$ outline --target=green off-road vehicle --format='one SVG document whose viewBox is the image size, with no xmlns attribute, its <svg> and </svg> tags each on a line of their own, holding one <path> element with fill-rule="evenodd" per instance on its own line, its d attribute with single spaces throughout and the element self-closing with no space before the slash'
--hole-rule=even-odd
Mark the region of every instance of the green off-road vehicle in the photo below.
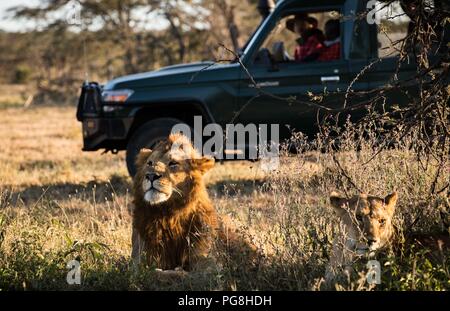
<svg viewBox="0 0 450 311">
<path fill-rule="evenodd" d="M 169 134 L 174 125 L 182 123 L 194 127 L 194 116 L 201 116 L 203 125 L 215 123 L 224 128 L 228 124 L 280 124 L 280 140 L 290 136 L 292 130 L 300 131 L 312 138 L 316 134 L 321 115 L 319 107 L 307 104 L 314 101 L 311 94 L 327 94 L 319 104 L 325 107 L 334 108 L 342 107 L 349 89 L 354 92 L 374 90 L 390 82 L 397 68 L 399 48 L 394 43 L 408 34 L 410 20 L 399 3 L 393 3 L 381 12 L 372 15 L 374 1 L 350 0 L 280 0 L 274 8 L 261 6 L 265 18 L 250 38 L 234 62 L 224 63 L 205 62 L 172 66 L 155 71 L 117 78 L 103 85 L 87 81 L 83 86 L 77 114 L 77 119 L 83 123 L 84 152 L 103 149 L 114 152 L 125 150 L 128 168 L 131 175 L 135 174 L 134 159 L 141 148 L 150 147 Z M 324 33 L 328 20 L 339 20 L 339 58 L 327 61 L 318 60 L 296 61 L 294 56 L 299 36 L 287 25 L 299 16 L 313 17 L 317 23 L 316 27 Z M 390 91 L 384 106 L 406 104 L 414 92 L 414 86 L 409 90 L 400 89 Z M 411 62 L 402 65 L 395 77 L 400 80 L 415 76 L 416 66 Z M 359 92 L 366 95 L 352 97 L 350 106 L 368 100 L 372 92 Z M 352 120 L 357 120 L 365 113 L 364 109 L 349 112 Z M 235 154 L 245 154 L 247 146 L 233 146 Z M 363 12 L 369 12 L 366 16 L 359 18 Z M 285 100 L 294 97 L 295 101 Z M 359 75 L 364 68 L 364 74 Z"/>
</svg>

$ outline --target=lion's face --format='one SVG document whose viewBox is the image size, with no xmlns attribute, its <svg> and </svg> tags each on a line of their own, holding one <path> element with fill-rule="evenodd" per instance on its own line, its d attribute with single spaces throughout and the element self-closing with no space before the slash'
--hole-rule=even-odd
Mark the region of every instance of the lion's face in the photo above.
<svg viewBox="0 0 450 311">
<path fill-rule="evenodd" d="M 140 187 L 142 194 L 143 201 L 150 206 L 157 206 L 169 201 L 183 200 L 183 198 L 189 194 L 196 180 L 202 177 L 203 174 L 214 166 L 214 159 L 206 158 L 201 158 L 190 142 L 185 136 L 179 135 L 171 135 L 167 140 L 158 144 L 153 151 L 146 149 L 142 150 L 137 159 L 137 164 L 138 172 L 136 176 L 136 187 Z"/>
<path fill-rule="evenodd" d="M 381 198 L 370 196 L 364 194 L 356 196 L 348 200 L 339 196 L 338 194 L 333 193 L 330 199 L 332 204 L 345 227 L 346 233 L 346 243 L 351 244 L 346 246 L 354 249 L 357 253 L 362 254 L 369 252 L 371 253 L 384 247 L 391 239 L 393 232 L 393 227 L 392 220 L 394 213 L 397 200 L 397 193 L 393 193 L 385 198 Z"/>
</svg>

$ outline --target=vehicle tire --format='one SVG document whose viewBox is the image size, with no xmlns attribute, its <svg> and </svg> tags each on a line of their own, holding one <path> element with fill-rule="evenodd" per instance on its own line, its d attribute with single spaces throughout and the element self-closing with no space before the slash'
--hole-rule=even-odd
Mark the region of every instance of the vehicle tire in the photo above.
<svg viewBox="0 0 450 311">
<path fill-rule="evenodd" d="M 165 139 L 169 136 L 174 125 L 185 123 L 179 120 L 171 118 L 162 118 L 150 121 L 138 128 L 132 136 L 128 143 L 126 153 L 126 160 L 128 171 L 131 177 L 135 177 L 136 171 L 135 160 L 141 149 L 146 148 L 152 148 L 160 141 Z"/>
</svg>

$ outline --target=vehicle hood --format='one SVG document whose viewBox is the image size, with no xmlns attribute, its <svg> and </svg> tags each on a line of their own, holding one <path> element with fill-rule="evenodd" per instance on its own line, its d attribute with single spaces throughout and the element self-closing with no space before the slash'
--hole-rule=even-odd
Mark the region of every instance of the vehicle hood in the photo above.
<svg viewBox="0 0 450 311">
<path fill-rule="evenodd" d="M 128 88 L 132 89 L 153 86 L 161 86 L 171 84 L 171 85 L 178 84 L 187 83 L 198 77 L 197 72 L 198 73 L 206 69 L 223 65 L 216 65 L 212 62 L 198 62 L 196 63 L 184 64 L 165 67 L 155 71 L 129 75 L 117 78 L 107 83 L 104 87 L 105 90 L 110 90 Z"/>
</svg>

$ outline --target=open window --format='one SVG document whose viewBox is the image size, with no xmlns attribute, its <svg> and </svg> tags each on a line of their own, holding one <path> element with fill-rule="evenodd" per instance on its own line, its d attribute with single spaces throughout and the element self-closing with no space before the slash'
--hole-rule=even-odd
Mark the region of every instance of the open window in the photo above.
<svg viewBox="0 0 450 311">
<path fill-rule="evenodd" d="M 395 1 L 390 3 L 386 3 L 378 1 L 376 5 L 376 20 L 378 27 L 378 57 L 382 58 L 393 57 L 399 55 L 402 45 L 403 39 L 405 39 L 408 33 L 411 20 L 404 11 L 399 1 Z"/>
<path fill-rule="evenodd" d="M 307 13 L 305 12 L 292 13 L 280 19 L 265 40 L 254 60 L 256 64 L 272 62 L 279 63 L 303 63 L 326 62 L 336 61 L 342 59 L 342 25 L 340 21 L 340 12 L 336 10 L 328 10 L 330 11 L 312 12 Z"/>
</svg>

